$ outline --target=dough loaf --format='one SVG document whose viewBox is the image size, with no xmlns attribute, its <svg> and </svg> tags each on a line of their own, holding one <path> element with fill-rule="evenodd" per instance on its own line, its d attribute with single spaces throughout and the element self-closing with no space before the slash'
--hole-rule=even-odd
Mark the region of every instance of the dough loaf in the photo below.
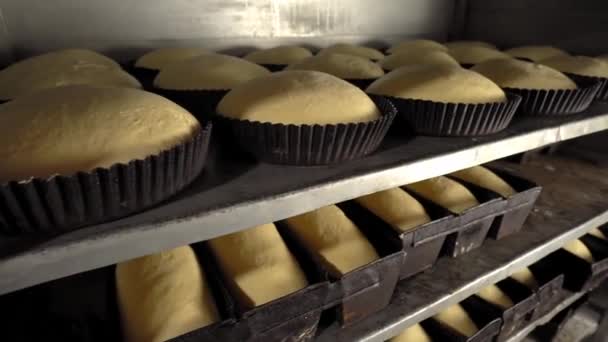
<svg viewBox="0 0 608 342">
<path fill-rule="evenodd" d="M 154 86 L 161 89 L 184 90 L 220 90 L 231 89 L 235 86 L 253 79 L 272 74 L 266 68 L 249 61 L 239 58 L 226 55 L 216 54 L 205 54 L 187 60 L 171 64 L 162 69 L 156 77 L 154 81 Z"/>
<path fill-rule="evenodd" d="M 123 71 L 117 63 L 108 58 L 93 51 L 77 49 L 71 49 L 57 51 L 37 56 L 15 63 L 0 71 L 0 100 L 9 100 L 45 89 L 62 86 L 83 84 L 135 88 L 141 88 L 140 84 L 134 77 Z"/>
<path fill-rule="evenodd" d="M 435 203 L 455 213 L 460 213 L 479 204 L 479 203 L 473 194 L 465 187 L 461 184 L 444 176 L 440 176 L 426 180 L 406 185 L 405 186 L 406 188 Z"/>
<path fill-rule="evenodd" d="M 123 333 L 126 342 L 162 342 L 219 321 L 220 319 L 209 285 L 193 251 L 188 245 L 156 254 L 142 257 L 118 264 L 116 268 L 116 283 L 118 303 L 122 324 Z"/>
<path fill-rule="evenodd" d="M 378 63 L 384 70 L 393 70 L 403 66 L 423 64 L 426 65 L 448 65 L 457 66 L 460 64 L 446 52 L 435 50 L 414 50 L 412 51 L 404 51 L 395 53 L 388 56 Z"/>
<path fill-rule="evenodd" d="M 514 305 L 513 301 L 496 285 L 489 285 L 484 288 L 477 293 L 477 295 L 486 301 L 495 305 L 503 309 L 508 309 Z"/>
<path fill-rule="evenodd" d="M 592 254 L 588 247 L 580 240 L 576 239 L 569 242 L 565 244 L 562 248 L 570 253 L 575 255 L 580 258 L 590 263 L 594 263 L 594 259 Z"/>
<path fill-rule="evenodd" d="M 482 46 L 472 45 L 457 45 L 455 46 L 449 46 L 449 54 L 461 64 L 477 64 L 486 61 L 494 59 L 509 58 L 513 58 L 507 54 L 492 48 Z"/>
<path fill-rule="evenodd" d="M 217 110 L 223 116 L 244 120 L 275 123 L 302 125 L 351 123 L 372 121 L 380 117 L 380 113 L 374 102 L 361 90 L 355 86 L 334 76 L 322 72 L 293 70 L 280 72 L 256 79 L 236 87 L 225 96 L 218 105 Z"/>
<path fill-rule="evenodd" d="M 288 249 L 274 224 L 266 224 L 210 240 L 209 245 L 229 285 L 233 289 L 238 301 L 247 308 L 253 308 L 298 291 L 308 285 L 306 277 L 297 261 Z"/>
<path fill-rule="evenodd" d="M 551 46 L 541 45 L 531 45 L 527 46 L 522 46 L 509 49 L 504 52 L 514 57 L 525 58 L 535 62 L 556 56 L 567 55 L 565 51 Z"/>
<path fill-rule="evenodd" d="M 506 101 L 506 96 L 503 90 L 490 80 L 475 72 L 455 66 L 447 65 L 419 65 L 402 67 L 392 71 L 372 83 L 367 89 L 368 93 L 408 99 L 415 99 L 439 102 L 456 103 L 489 103 Z"/>
<path fill-rule="evenodd" d="M 510 275 L 510 279 L 511 278 L 524 285 L 527 287 L 531 290 L 535 291 L 539 286 L 537 281 L 530 269 L 526 267 Z"/>
<path fill-rule="evenodd" d="M 330 205 L 310 212 L 287 219 L 286 222 L 289 228 L 307 249 L 320 257 L 334 276 L 338 277 L 355 269 L 373 262 L 379 258 L 377 252 L 355 224 L 335 205 Z"/>
<path fill-rule="evenodd" d="M 191 47 L 173 47 L 171 48 L 165 48 L 154 50 L 145 54 L 136 60 L 135 65 L 137 67 L 155 70 L 159 70 L 168 65 L 174 62 L 186 60 L 190 58 L 209 53 L 209 51 L 201 48 Z"/>
<path fill-rule="evenodd" d="M 190 139 L 199 127 L 198 121 L 187 111 L 161 96 L 135 89 L 85 86 L 68 86 L 50 89 L 16 99 L 0 106 L 0 182 L 15 180 L 26 180 L 32 177 L 47 178 L 57 174 L 70 175 L 80 171 L 89 171 L 99 167 L 108 167 L 117 163 L 123 163 L 157 154 Z"/>
<path fill-rule="evenodd" d="M 478 46 L 493 49 L 497 49 L 495 45 L 486 42 L 478 41 L 461 40 L 459 41 L 453 41 L 445 43 L 444 42 L 444 46 L 445 46 L 449 49 L 453 47 L 463 47 Z"/>
<path fill-rule="evenodd" d="M 499 194 L 504 197 L 507 198 L 515 194 L 517 192 L 500 177 L 490 170 L 482 166 L 475 166 L 470 168 L 469 168 L 452 173 L 451 176 L 476 185 L 483 188 L 488 189 Z"/>
<path fill-rule="evenodd" d="M 432 342 L 432 340 L 420 324 L 416 324 L 406 329 L 398 335 L 392 338 L 389 342 Z"/>
<path fill-rule="evenodd" d="M 598 228 L 595 228 L 588 232 L 588 234 L 589 234 L 596 237 L 604 240 L 608 240 L 605 234 Z"/>
<path fill-rule="evenodd" d="M 307 58 L 291 65 L 286 68 L 286 70 L 311 70 L 323 72 L 333 75 L 342 79 L 374 79 L 383 76 L 384 72 L 380 66 L 366 58 L 352 55 L 333 53 L 327 53 Z"/>
<path fill-rule="evenodd" d="M 244 56 L 244 59 L 259 64 L 269 64 L 286 65 L 298 62 L 313 55 L 311 51 L 305 48 L 297 46 L 281 46 L 272 48 L 254 51 Z"/>
<path fill-rule="evenodd" d="M 390 47 L 387 51 L 390 54 L 398 53 L 403 52 L 407 52 L 411 53 L 423 50 L 432 51 L 432 50 L 439 51 L 446 51 L 449 49 L 440 43 L 432 40 L 420 39 L 415 40 L 409 40 L 400 42 Z"/>
<path fill-rule="evenodd" d="M 584 76 L 608 78 L 608 62 L 601 59 L 583 56 L 562 55 L 542 60 L 540 63 L 548 66 L 563 72 Z"/>
<path fill-rule="evenodd" d="M 384 54 L 378 50 L 373 48 L 363 46 L 347 44 L 335 44 L 320 51 L 319 54 L 332 53 L 338 53 L 358 56 L 373 60 L 380 60 L 384 58 Z"/>
<path fill-rule="evenodd" d="M 406 232 L 420 225 L 432 221 L 424 208 L 416 199 L 400 188 L 394 188 L 387 190 L 378 192 L 355 199 L 355 201 L 372 212 L 374 214 L 390 225 L 399 232 Z"/>
<path fill-rule="evenodd" d="M 532 63 L 515 59 L 495 59 L 475 65 L 471 70 L 475 71 L 490 79 L 500 86 L 504 88 L 533 89 L 577 89 L 576 83 L 559 71 L 545 65 Z"/>
<path fill-rule="evenodd" d="M 463 335 L 469 337 L 473 336 L 478 330 L 478 328 L 468 314 L 460 304 L 455 304 L 440 312 L 432 318 L 453 329 Z"/>
</svg>

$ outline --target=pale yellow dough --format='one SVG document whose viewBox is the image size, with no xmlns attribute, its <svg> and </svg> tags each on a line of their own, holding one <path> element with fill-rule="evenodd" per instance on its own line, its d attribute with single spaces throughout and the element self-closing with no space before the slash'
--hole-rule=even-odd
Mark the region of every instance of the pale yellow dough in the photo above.
<svg viewBox="0 0 608 342">
<path fill-rule="evenodd" d="M 311 70 L 323 72 L 333 75 L 342 79 L 374 79 L 383 76 L 384 72 L 380 66 L 366 58 L 350 55 L 335 53 L 327 53 L 307 58 L 296 63 L 289 65 L 285 70 Z"/>
<path fill-rule="evenodd" d="M 253 51 L 242 58 L 252 62 L 260 64 L 271 64 L 286 65 L 298 62 L 313 55 L 311 51 L 305 48 L 297 46 L 281 46 L 272 48 Z"/>
<path fill-rule="evenodd" d="M 450 65 L 457 66 L 460 64 L 446 52 L 435 50 L 415 50 L 413 51 L 406 51 L 398 52 L 388 56 L 378 63 L 384 70 L 393 70 L 403 66 L 423 64 L 426 65 Z"/>
<path fill-rule="evenodd" d="M 465 336 L 470 337 L 478 332 L 478 328 L 468 314 L 460 304 L 455 304 L 438 313 L 437 315 L 432 318 L 450 327 Z"/>
<path fill-rule="evenodd" d="M 584 56 L 579 56 L 561 55 L 546 59 L 539 62 L 543 64 L 563 72 L 586 76 L 608 78 L 608 61 L 601 59 Z"/>
<path fill-rule="evenodd" d="M 355 201 L 372 212 L 399 232 L 406 232 L 420 225 L 432 221 L 424 208 L 416 199 L 400 188 L 394 188 L 388 190 L 382 191 L 355 199 Z"/>
<path fill-rule="evenodd" d="M 513 301 L 496 285 L 489 285 L 484 288 L 477 293 L 477 295 L 486 301 L 495 305 L 503 309 L 508 309 L 514 305 Z"/>
<path fill-rule="evenodd" d="M 469 46 L 463 45 L 458 46 L 453 46 L 449 47 L 449 54 L 461 64 L 476 64 L 490 60 L 494 59 L 511 58 L 511 56 L 495 49 L 481 46 L 477 46 L 473 45 Z"/>
<path fill-rule="evenodd" d="M 154 81 L 154 86 L 161 89 L 184 90 L 218 90 L 231 89 L 240 84 L 250 80 L 272 74 L 266 68 L 249 61 L 239 58 L 231 56 L 218 54 L 207 54 L 191 58 L 187 60 L 171 64 L 163 68 L 156 77 Z"/>
<path fill-rule="evenodd" d="M 140 83 L 133 77 L 122 70 L 118 64 L 107 57 L 92 51 L 77 49 L 55 51 L 34 57 L 15 63 L 0 71 L 0 100 L 9 100 L 42 90 L 61 86 L 86 84 L 93 85 L 135 88 L 141 88 Z"/>
<path fill-rule="evenodd" d="M 361 90 L 355 86 L 334 76 L 322 72 L 293 70 L 280 72 L 267 76 L 258 78 L 236 87 L 223 97 L 217 108 L 218 112 L 224 116 L 243 120 L 276 123 L 302 125 L 307 124 L 329 124 L 367 122 L 379 118 L 381 114 L 373 101 Z"/>
<path fill-rule="evenodd" d="M 392 338 L 389 342 L 432 342 L 432 340 L 420 324 L 416 324 L 406 329 L 398 335 Z"/>
<path fill-rule="evenodd" d="M 541 45 L 531 45 L 527 46 L 522 46 L 509 49 L 504 51 L 506 53 L 514 57 L 525 58 L 535 62 L 556 56 L 563 55 L 568 55 L 565 51 L 551 46 Z"/>
<path fill-rule="evenodd" d="M 163 97 L 137 89 L 82 86 L 69 86 L 50 89 L 16 99 L 0 106 L 0 182 L 15 180 L 27 180 L 32 177 L 47 178 L 57 174 L 70 175 L 80 171 L 89 171 L 98 167 L 108 167 L 117 163 L 125 163 L 135 159 L 143 159 L 171 148 L 190 139 L 200 126 L 197 120 L 187 111 Z"/>
<path fill-rule="evenodd" d="M 479 204 L 479 203 L 473 194 L 465 187 L 461 184 L 453 180 L 443 176 L 437 177 L 414 183 L 405 186 L 406 188 L 435 203 L 455 213 L 460 213 Z"/>
<path fill-rule="evenodd" d="M 596 237 L 604 240 L 608 240 L 608 239 L 604 233 L 598 228 L 595 228 L 590 231 L 589 230 L 589 234 Z"/>
<path fill-rule="evenodd" d="M 569 242 L 565 244 L 562 248 L 570 253 L 575 255 L 580 258 L 590 263 L 594 263 L 594 259 L 592 254 L 588 247 L 580 240 L 576 239 Z"/>
<path fill-rule="evenodd" d="M 390 72 L 381 78 L 373 82 L 367 89 L 368 93 L 408 99 L 415 99 L 439 102 L 456 103 L 483 103 L 502 102 L 506 101 L 506 96 L 503 90 L 490 80 L 475 72 L 457 66 L 445 65 L 417 65 L 401 67 Z"/>
<path fill-rule="evenodd" d="M 479 41 L 459 40 L 461 41 L 453 41 L 442 44 L 445 46 L 449 49 L 453 47 L 462 47 L 479 46 L 492 49 L 496 49 L 496 46 L 490 43 Z"/>
<path fill-rule="evenodd" d="M 347 44 L 336 44 L 321 50 L 318 54 L 333 53 L 338 53 L 358 56 L 373 60 L 380 60 L 384 58 L 384 54 L 378 50 L 373 48 L 363 46 Z"/>
<path fill-rule="evenodd" d="M 320 258 L 335 276 L 343 275 L 357 268 L 371 263 L 379 258 L 377 252 L 355 224 L 335 205 L 330 205 L 286 220 L 288 227 L 305 247 Z"/>
<path fill-rule="evenodd" d="M 188 245 L 159 253 L 142 257 L 118 264 L 116 268 L 116 283 L 118 303 L 122 324 L 123 333 L 126 342 L 162 342 L 219 321 L 220 319 L 209 285 L 193 251 Z"/>
<path fill-rule="evenodd" d="M 469 168 L 452 173 L 451 176 L 476 185 L 483 188 L 488 189 L 506 198 L 511 196 L 517 192 L 514 189 L 500 177 L 490 170 L 482 166 L 476 166 Z"/>
<path fill-rule="evenodd" d="M 536 290 L 539 286 L 537 281 L 530 269 L 526 267 L 510 275 L 510 279 L 511 278 L 524 285 L 527 287 L 531 290 Z"/>
<path fill-rule="evenodd" d="M 266 224 L 210 240 L 209 244 L 229 285 L 240 303 L 248 308 L 256 307 L 298 291 L 308 285 L 306 277 L 297 261 L 288 249 L 274 224 Z"/>
<path fill-rule="evenodd" d="M 190 58 L 209 53 L 212 53 L 204 48 L 188 47 L 173 47 L 169 48 L 163 48 L 151 51 L 145 54 L 136 60 L 135 65 L 137 67 L 155 70 L 159 70 L 172 63 L 186 60 Z"/>
<path fill-rule="evenodd" d="M 391 54 L 402 52 L 409 52 L 409 53 L 422 50 L 427 50 L 446 51 L 449 49 L 440 43 L 432 40 L 418 39 L 414 40 L 403 41 L 396 44 L 390 47 L 387 51 L 390 55 Z"/>
<path fill-rule="evenodd" d="M 515 59 L 495 59 L 475 65 L 471 70 L 475 71 L 490 79 L 500 86 L 504 88 L 533 89 L 577 89 L 576 83 L 559 71 L 545 65 L 532 63 Z"/>
</svg>

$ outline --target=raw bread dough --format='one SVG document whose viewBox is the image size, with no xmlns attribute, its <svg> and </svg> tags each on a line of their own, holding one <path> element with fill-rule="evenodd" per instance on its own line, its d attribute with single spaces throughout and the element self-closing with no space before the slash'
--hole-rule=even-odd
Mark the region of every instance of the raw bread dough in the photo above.
<svg viewBox="0 0 608 342">
<path fill-rule="evenodd" d="M 495 305 L 503 309 L 508 309 L 514 305 L 513 301 L 496 285 L 489 285 L 484 288 L 477 293 L 477 295 L 486 301 Z"/>
<path fill-rule="evenodd" d="M 266 68 L 249 61 L 239 58 L 231 56 L 218 54 L 205 54 L 200 56 L 191 58 L 187 60 L 168 65 L 161 70 L 154 80 L 154 86 L 161 89 L 184 90 L 220 90 L 231 89 L 237 85 L 253 79 L 272 74 Z"/>
<path fill-rule="evenodd" d="M 486 61 L 494 59 L 508 58 L 512 58 L 511 56 L 495 49 L 481 46 L 473 45 L 454 45 L 449 47 L 449 54 L 461 64 L 477 64 Z"/>
<path fill-rule="evenodd" d="M 465 187 L 461 184 L 453 180 L 443 176 L 438 176 L 427 180 L 405 185 L 406 188 L 435 203 L 455 213 L 460 213 L 479 204 L 479 203 L 473 194 Z"/>
<path fill-rule="evenodd" d="M 562 248 L 568 252 L 575 255 L 580 258 L 592 264 L 594 261 L 593 255 L 589 249 L 583 242 L 578 239 L 569 242 L 565 244 Z"/>
<path fill-rule="evenodd" d="M 241 304 L 248 308 L 256 307 L 298 291 L 308 285 L 306 277 L 297 261 L 288 249 L 274 224 L 265 224 L 210 240 L 209 245 L 218 262 L 226 280 Z"/>
<path fill-rule="evenodd" d="M 468 314 L 460 304 L 455 304 L 438 313 L 437 315 L 432 318 L 450 327 L 465 336 L 470 337 L 477 333 L 478 328 Z"/>
<path fill-rule="evenodd" d="M 423 64 L 426 65 L 450 65 L 457 66 L 460 64 L 446 52 L 435 50 L 415 50 L 413 51 L 404 51 L 395 53 L 388 56 L 378 63 L 384 70 L 393 70 L 403 66 Z"/>
<path fill-rule="evenodd" d="M 416 324 L 406 329 L 398 335 L 392 338 L 389 342 L 432 342 L 432 340 L 420 324 Z"/>
<path fill-rule="evenodd" d="M 419 39 L 415 40 L 402 41 L 390 47 L 387 52 L 391 54 L 402 52 L 414 52 L 422 50 L 427 50 L 446 51 L 449 49 L 440 43 L 432 40 Z"/>
<path fill-rule="evenodd" d="M 483 188 L 488 189 L 506 198 L 511 196 L 517 192 L 500 177 L 490 170 L 482 166 L 475 166 L 470 168 L 469 168 L 452 173 L 451 176 L 476 185 Z"/>
<path fill-rule="evenodd" d="M 165 48 L 154 50 L 143 55 L 135 63 L 136 67 L 144 68 L 154 70 L 159 70 L 171 63 L 186 60 L 190 58 L 209 53 L 211 52 L 202 48 L 190 47 L 174 47 L 170 48 Z"/>
<path fill-rule="evenodd" d="M 305 48 L 297 46 L 281 46 L 272 48 L 253 51 L 242 58 L 252 62 L 260 64 L 269 64 L 286 65 L 298 62 L 313 55 L 311 51 Z"/>
<path fill-rule="evenodd" d="M 327 53 L 304 59 L 287 67 L 286 70 L 311 70 L 323 72 L 333 75 L 342 79 L 371 79 L 378 78 L 384 75 L 384 72 L 380 66 L 366 58 L 352 55 L 333 53 Z"/>
<path fill-rule="evenodd" d="M 0 71 L 0 100 L 9 100 L 45 89 L 69 85 L 85 84 L 107 86 L 141 88 L 140 84 L 134 77 L 123 71 L 117 63 L 107 57 L 92 51 L 79 49 L 69 49 L 56 51 L 37 56 L 15 63 Z"/>
<path fill-rule="evenodd" d="M 509 49 L 504 51 L 506 53 L 514 57 L 525 58 L 535 62 L 556 56 L 563 55 L 568 55 L 565 51 L 551 46 L 541 45 L 531 45 L 527 46 L 522 46 Z"/>
<path fill-rule="evenodd" d="M 334 76 L 322 72 L 293 70 L 280 72 L 256 79 L 236 87 L 223 97 L 217 108 L 218 112 L 224 116 L 243 120 L 276 123 L 302 125 L 352 123 L 373 121 L 381 116 L 379 110 L 373 101 L 361 90 L 355 86 Z"/>
<path fill-rule="evenodd" d="M 598 228 L 595 228 L 590 231 L 589 230 L 589 234 L 596 237 L 604 240 L 608 240 L 605 234 Z"/>
<path fill-rule="evenodd" d="M 542 60 L 540 63 L 548 66 L 563 72 L 586 76 L 608 78 L 608 62 L 602 59 L 595 58 L 584 56 L 579 56 L 562 55 Z"/>
<path fill-rule="evenodd" d="M 189 245 L 155 254 L 142 257 L 118 264 L 116 268 L 116 282 L 118 302 L 121 316 L 123 333 L 126 342 L 162 342 L 219 321 L 220 319 L 209 285 L 193 251 Z"/>
<path fill-rule="evenodd" d="M 394 188 L 387 190 L 378 192 L 355 199 L 355 201 L 372 212 L 399 232 L 406 232 L 425 223 L 432 221 L 424 208 L 416 199 L 400 188 Z"/>
<path fill-rule="evenodd" d="M 492 49 L 497 49 L 495 45 L 486 42 L 480 41 L 459 40 L 461 41 L 453 41 L 445 43 L 444 42 L 444 46 L 445 46 L 449 49 L 453 47 L 464 47 L 475 46 L 479 46 Z"/>
<path fill-rule="evenodd" d="M 576 83 L 559 71 L 545 65 L 532 63 L 515 59 L 495 59 L 475 65 L 471 70 L 475 71 L 490 79 L 500 86 L 504 88 L 533 89 L 577 89 Z"/>
<path fill-rule="evenodd" d="M 366 90 L 369 93 L 408 99 L 415 99 L 439 102 L 456 103 L 489 103 L 506 101 L 506 96 L 503 90 L 490 80 L 475 72 L 455 66 L 447 65 L 417 65 L 402 67 L 394 70 L 372 83 Z"/>
<path fill-rule="evenodd" d="M 529 288 L 529 289 L 534 291 L 539 287 L 538 283 L 530 269 L 526 267 L 510 275 L 510 279 L 511 278 L 524 285 Z"/>
<path fill-rule="evenodd" d="M 332 53 L 337 53 L 353 55 L 362 57 L 373 60 L 380 60 L 384 58 L 384 54 L 378 50 L 373 48 L 363 46 L 347 44 L 335 44 L 320 51 L 319 54 Z"/>
<path fill-rule="evenodd" d="M 57 174 L 70 175 L 80 171 L 89 171 L 99 167 L 108 167 L 117 163 L 126 163 L 134 159 L 142 159 L 169 149 L 190 139 L 199 127 L 198 121 L 187 111 L 163 97 L 136 89 L 86 86 L 67 86 L 50 89 L 16 99 L 0 106 L 0 182 L 26 180 L 32 177 L 47 178 Z"/>
<path fill-rule="evenodd" d="M 317 255 L 325 264 L 333 275 L 338 277 L 360 267 L 368 264 L 380 258 L 375 249 L 354 223 L 335 205 L 329 205 L 307 213 L 286 219 L 288 227 L 308 250 Z"/>
</svg>

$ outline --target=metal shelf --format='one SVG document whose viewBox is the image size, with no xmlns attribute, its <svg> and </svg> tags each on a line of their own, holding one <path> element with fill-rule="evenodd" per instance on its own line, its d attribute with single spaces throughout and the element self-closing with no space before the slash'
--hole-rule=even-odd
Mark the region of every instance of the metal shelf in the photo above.
<svg viewBox="0 0 608 342">
<path fill-rule="evenodd" d="M 608 103 L 598 103 L 583 114 L 561 118 L 525 118 L 517 121 L 506 131 L 489 137 L 471 138 L 449 138 L 417 137 L 409 139 L 391 136 L 387 138 L 378 152 L 365 158 L 333 166 L 302 168 L 255 163 L 242 156 L 235 158 L 234 151 L 212 150 L 210 162 L 203 175 L 187 189 L 168 202 L 146 212 L 109 223 L 89 227 L 52 238 L 0 238 L 0 294 L 6 293 L 37 284 L 163 250 L 216 237 L 256 225 L 274 221 L 315 209 L 321 206 L 439 175 L 568 139 L 608 129 Z"/>
<path fill-rule="evenodd" d="M 441 258 L 433 268 L 410 279 L 400 282 L 390 304 L 383 310 L 351 327 L 341 329 L 335 324 L 321 331 L 318 341 L 384 341 L 398 334 L 406 328 L 430 317 L 449 306 L 461 301 L 488 285 L 496 283 L 521 268 L 529 265 L 558 249 L 567 241 L 580 237 L 590 230 L 608 221 L 608 171 L 579 162 L 552 158 L 542 158 L 523 166 L 513 165 L 509 167 L 542 184 L 544 188 L 537 205 L 521 232 L 497 241 L 487 240 L 481 248 L 457 258 Z"/>
<path fill-rule="evenodd" d="M 559 304 L 551 311 L 544 316 L 531 323 L 522 329 L 516 334 L 510 337 L 506 342 L 519 342 L 523 340 L 537 327 L 545 324 L 552 320 L 555 316 L 561 312 L 569 307 L 584 295 L 587 294 L 584 292 L 578 292 L 572 294 Z"/>
</svg>

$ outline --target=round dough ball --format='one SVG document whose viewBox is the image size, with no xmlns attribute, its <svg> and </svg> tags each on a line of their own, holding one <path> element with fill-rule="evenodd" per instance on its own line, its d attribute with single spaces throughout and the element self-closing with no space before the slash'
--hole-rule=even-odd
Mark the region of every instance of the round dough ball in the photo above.
<svg viewBox="0 0 608 342">
<path fill-rule="evenodd" d="M 328 53 L 310 57 L 287 67 L 286 70 L 311 70 L 324 72 L 343 79 L 374 79 L 383 76 L 384 72 L 380 66 L 366 58 L 350 55 L 334 53 Z"/>
<path fill-rule="evenodd" d="M 490 48 L 479 46 L 467 46 L 463 45 L 461 46 L 454 46 L 449 48 L 449 54 L 461 64 L 476 64 L 493 59 L 512 58 L 511 56 L 492 48 Z"/>
<path fill-rule="evenodd" d="M 573 81 L 561 72 L 549 67 L 539 64 L 532 63 L 515 59 L 496 59 L 478 64 L 471 69 L 481 74 L 490 79 L 503 88 L 534 89 L 576 89 L 577 87 Z"/>
<path fill-rule="evenodd" d="M 161 89 L 184 90 L 221 90 L 230 89 L 237 85 L 255 78 L 261 77 L 270 74 L 270 71 L 263 67 L 252 62 L 239 58 L 231 56 L 218 54 L 206 54 L 183 61 L 170 64 L 161 70 L 154 81 L 154 86 Z"/>
<path fill-rule="evenodd" d="M 567 55 L 565 51 L 559 49 L 551 46 L 533 45 L 527 46 L 522 46 L 509 49 L 504 51 L 511 56 L 519 58 L 525 58 L 535 62 L 556 56 Z"/>
<path fill-rule="evenodd" d="M 334 76 L 322 72 L 293 70 L 280 72 L 253 80 L 236 87 L 227 94 L 218 105 L 218 113 L 224 116 L 237 119 L 280 124 L 310 125 L 315 124 L 325 125 L 330 124 L 366 122 L 378 119 L 381 115 L 375 103 L 361 90 L 355 86 Z"/>
<path fill-rule="evenodd" d="M 335 44 L 320 51 L 319 54 L 332 53 L 338 53 L 358 56 L 373 60 L 381 60 L 385 57 L 383 53 L 376 49 L 368 47 L 356 45 L 346 44 Z"/>
<path fill-rule="evenodd" d="M 211 53 L 207 50 L 201 48 L 189 47 L 174 47 L 170 48 L 165 48 L 154 50 L 145 54 L 136 60 L 135 65 L 136 67 L 154 70 L 159 70 L 171 63 L 181 61 L 204 54 Z"/>
<path fill-rule="evenodd" d="M 14 64 L 0 71 L 0 100 L 9 100 L 45 89 L 70 85 L 92 85 L 137 88 L 141 88 L 141 84 L 133 77 L 112 63 L 104 62 L 107 57 L 98 58 L 96 53 L 83 50 L 68 50 L 60 52 L 55 52 L 31 58 Z M 100 61 L 91 61 L 96 59 Z"/>
<path fill-rule="evenodd" d="M 369 93 L 407 99 L 414 99 L 450 103 L 489 103 L 506 101 L 506 96 L 499 86 L 478 73 L 457 66 L 441 65 L 421 65 L 417 66 L 406 66 L 394 70 L 372 83 L 366 90 Z"/>
<path fill-rule="evenodd" d="M 379 63 L 382 68 L 386 70 L 393 70 L 402 66 L 423 64 L 428 65 L 452 65 L 457 66 L 460 64 L 446 52 L 435 50 L 415 50 L 413 51 L 401 51 L 388 56 L 381 61 Z"/>
<path fill-rule="evenodd" d="M 459 40 L 461 41 L 455 41 L 444 43 L 444 47 L 445 46 L 449 49 L 453 47 L 465 47 L 476 46 L 488 48 L 492 49 L 496 49 L 498 48 L 494 45 L 486 42 L 480 41 Z"/>
<path fill-rule="evenodd" d="M 286 65 L 298 62 L 313 55 L 311 51 L 305 48 L 297 46 L 281 46 L 272 48 L 254 51 L 243 57 L 246 60 L 260 64 L 269 64 Z"/>
<path fill-rule="evenodd" d="M 584 56 L 579 56 L 561 55 L 540 61 L 541 63 L 548 66 L 563 72 L 584 76 L 608 78 L 608 62 L 601 59 Z"/>
<path fill-rule="evenodd" d="M 448 49 L 447 47 L 435 41 L 431 40 L 422 39 L 413 40 L 403 41 L 396 44 L 390 47 L 387 51 L 390 54 L 401 52 L 414 52 L 418 50 L 428 50 L 435 51 L 433 50 L 442 51 L 447 51 Z"/>
<path fill-rule="evenodd" d="M 117 163 L 126 163 L 134 159 L 142 159 L 171 148 L 190 139 L 199 127 L 198 121 L 187 111 L 163 97 L 136 89 L 86 86 L 67 86 L 50 89 L 16 99 L 0 106 L 0 182 L 26 180 L 32 177 L 47 178 L 57 174 L 70 175 L 80 171 L 90 171 L 99 167 L 108 167 Z"/>
</svg>

